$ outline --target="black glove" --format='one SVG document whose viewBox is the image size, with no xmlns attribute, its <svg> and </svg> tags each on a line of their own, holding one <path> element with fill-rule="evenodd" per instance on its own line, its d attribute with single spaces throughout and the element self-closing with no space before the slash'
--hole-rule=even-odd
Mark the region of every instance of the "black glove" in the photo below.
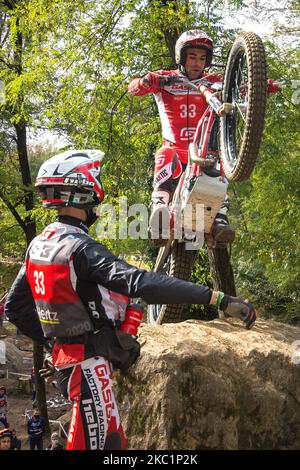
<svg viewBox="0 0 300 470">
<path fill-rule="evenodd" d="M 242 299 L 237 297 L 232 297 L 225 294 L 220 304 L 219 308 L 225 313 L 232 317 L 239 318 L 244 322 L 247 329 L 251 329 L 255 322 L 257 317 L 257 313 L 252 303 L 247 300 Z"/>
<path fill-rule="evenodd" d="M 40 376 L 47 381 L 55 380 L 54 379 L 54 374 L 56 371 L 55 367 L 54 367 L 52 362 L 52 358 L 51 354 L 46 354 L 46 355 L 43 362 L 43 369 L 40 369 L 39 372 Z"/>
</svg>

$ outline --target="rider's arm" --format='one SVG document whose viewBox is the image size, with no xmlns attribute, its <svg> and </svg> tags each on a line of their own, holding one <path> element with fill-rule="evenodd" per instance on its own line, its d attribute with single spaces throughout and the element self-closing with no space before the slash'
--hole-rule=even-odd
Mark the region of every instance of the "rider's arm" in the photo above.
<svg viewBox="0 0 300 470">
<path fill-rule="evenodd" d="M 145 87 L 143 84 L 143 78 L 136 78 L 129 84 L 128 89 L 128 91 L 131 95 L 136 96 L 142 96 L 152 92 L 149 87 Z"/>
<path fill-rule="evenodd" d="M 240 298 L 228 296 L 222 292 L 211 291 L 209 288 L 203 285 L 196 285 L 190 282 L 139 269 L 117 258 L 102 245 L 91 239 L 82 243 L 74 254 L 74 267 L 78 277 L 102 285 L 108 289 L 132 297 L 141 297 L 149 304 L 211 304 L 215 305 L 229 315 L 241 319 L 249 329 L 253 326 L 256 319 L 257 314 L 252 304 L 248 301 Z"/>
<path fill-rule="evenodd" d="M 162 77 L 171 74 L 167 71 L 158 71 L 156 72 L 151 72 L 142 77 L 136 78 L 129 84 L 128 88 L 128 92 L 134 96 L 142 96 L 151 93 L 156 93 L 163 88 L 161 81 Z"/>
<path fill-rule="evenodd" d="M 193 283 L 136 268 L 117 258 L 102 245 L 95 241 L 89 240 L 80 245 L 74 255 L 74 266 L 76 273 L 79 278 L 99 284 L 108 289 L 130 297 L 140 297 L 150 304 L 209 304 L 212 296 L 212 291 L 206 286 L 193 284 Z"/>
<path fill-rule="evenodd" d="M 14 282 L 8 295 L 5 307 L 5 313 L 9 321 L 12 323 L 25 335 L 41 344 L 45 344 L 46 340 L 41 327 L 32 293 L 25 274 L 25 265 L 23 265 Z"/>
</svg>

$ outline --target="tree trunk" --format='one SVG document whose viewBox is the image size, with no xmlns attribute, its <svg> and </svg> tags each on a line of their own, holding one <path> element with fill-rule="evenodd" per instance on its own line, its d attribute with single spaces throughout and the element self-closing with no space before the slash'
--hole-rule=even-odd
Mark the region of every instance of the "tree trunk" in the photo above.
<svg viewBox="0 0 300 470">
<path fill-rule="evenodd" d="M 28 159 L 26 136 L 26 123 L 14 125 L 16 133 L 17 147 L 20 169 L 23 184 L 26 189 L 24 191 L 24 204 L 26 211 L 31 211 L 34 207 L 34 200 L 32 188 L 32 183 Z M 46 434 L 50 433 L 48 414 L 47 409 L 45 384 L 44 380 L 39 376 L 38 371 L 42 368 L 43 362 L 43 347 L 33 341 L 33 354 L 36 383 L 36 400 L 41 413 L 45 420 Z M 23 229 L 26 237 L 27 244 L 28 246 L 36 235 L 36 226 L 35 221 L 31 219 L 30 215 L 27 215 L 24 220 L 25 226 Z"/>
<path fill-rule="evenodd" d="M 230 258 L 227 247 L 217 247 L 215 248 L 208 248 L 208 253 L 210 268 L 213 278 L 213 282 L 214 290 L 222 291 L 232 296 L 236 296 L 236 290 L 235 286 L 233 270 L 230 262 Z"/>
<path fill-rule="evenodd" d="M 26 211 L 31 211 L 34 207 L 34 200 L 32 188 L 32 183 L 28 159 L 27 144 L 27 133 L 26 122 L 22 114 L 22 110 L 24 102 L 24 95 L 20 92 L 15 110 L 18 117 L 15 121 L 14 126 L 16 133 L 17 148 L 20 170 L 24 187 L 24 204 Z M 42 368 L 43 360 L 43 347 L 33 342 L 33 348 L 34 366 L 36 374 L 36 400 L 43 416 L 45 420 L 46 430 L 49 434 L 49 423 L 47 410 L 45 384 L 43 379 L 39 376 L 38 371 Z M 18 17 L 16 21 L 17 33 L 15 37 L 15 42 L 13 50 L 13 65 L 17 76 L 21 76 L 23 71 L 23 52 L 24 44 L 23 35 L 20 29 L 20 23 Z M 36 235 L 36 225 L 29 213 L 25 218 L 22 228 L 25 233 L 27 244 L 28 246 Z M 12 11 L 15 6 L 15 2 L 5 2 L 6 6 Z"/>
<path fill-rule="evenodd" d="M 45 381 L 40 376 L 38 372 L 43 366 L 43 346 L 33 341 L 33 347 L 34 367 L 35 371 L 36 393 L 36 401 L 41 414 L 45 420 L 45 434 L 50 436 L 50 430 L 48 414 L 46 399 L 46 394 Z"/>
<path fill-rule="evenodd" d="M 168 30 L 163 31 L 164 36 L 166 44 L 168 48 L 170 54 L 172 58 L 172 67 L 175 67 L 176 65 L 175 52 L 175 45 L 178 38 L 178 30 L 172 29 Z"/>
<path fill-rule="evenodd" d="M 180 32 L 178 28 L 170 27 L 172 28 L 167 29 L 163 29 L 162 33 L 163 33 L 164 37 L 169 53 L 172 58 L 172 62 L 171 66 L 174 67 L 176 66 L 175 51 L 175 46 Z M 171 2 L 168 0 L 160 0 L 160 3 L 165 7 L 171 3 L 172 3 L 173 8 L 176 12 L 176 2 L 173 0 Z M 188 8 L 188 4 L 189 2 L 187 0 L 187 4 L 186 8 Z"/>
<path fill-rule="evenodd" d="M 17 147 L 20 169 L 20 173 L 21 171 L 23 185 L 27 188 L 29 188 L 25 190 L 24 205 L 27 212 L 34 208 L 34 199 L 32 189 L 32 184 L 29 165 L 28 158 L 26 138 L 27 133 L 25 124 L 21 125 L 14 125 L 16 132 Z M 25 226 L 25 233 L 27 244 L 28 246 L 36 235 L 36 226 L 35 221 L 31 219 L 30 215 L 27 215 L 24 220 Z"/>
</svg>

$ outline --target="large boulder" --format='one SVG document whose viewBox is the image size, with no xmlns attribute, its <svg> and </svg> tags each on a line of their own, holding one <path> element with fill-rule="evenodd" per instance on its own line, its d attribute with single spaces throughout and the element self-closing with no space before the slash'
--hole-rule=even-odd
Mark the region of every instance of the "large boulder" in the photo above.
<svg viewBox="0 0 300 470">
<path fill-rule="evenodd" d="M 23 353 L 9 340 L 4 339 L 5 347 L 6 361 L 5 365 L 2 365 L 1 368 L 5 368 L 9 369 L 9 371 L 19 372 L 23 370 L 24 366 L 23 361 Z"/>
<path fill-rule="evenodd" d="M 142 345 L 141 357 L 125 376 L 120 374 L 116 376 L 116 389 L 122 420 L 128 436 L 128 449 L 300 449 L 300 366 L 295 359 L 295 347 L 292 343 L 300 339 L 300 328 L 271 321 L 259 321 L 252 331 L 245 330 L 239 321 L 231 320 L 206 322 L 191 320 L 179 324 L 143 325 L 140 337 Z"/>
</svg>

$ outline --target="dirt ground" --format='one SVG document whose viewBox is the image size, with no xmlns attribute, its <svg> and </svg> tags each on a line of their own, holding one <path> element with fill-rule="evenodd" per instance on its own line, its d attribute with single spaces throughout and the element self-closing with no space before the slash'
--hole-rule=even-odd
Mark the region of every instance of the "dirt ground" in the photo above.
<svg viewBox="0 0 300 470">
<path fill-rule="evenodd" d="M 22 445 L 21 450 L 29 450 L 27 429 L 26 425 L 28 418 L 27 414 L 31 415 L 33 409 L 32 394 L 29 387 L 29 382 L 26 386 L 26 390 L 20 390 L 18 377 L 9 374 L 9 378 L 0 378 L 0 384 L 6 387 L 9 406 L 8 419 L 10 427 L 16 429 L 18 438 L 21 439 Z M 32 342 L 27 338 L 23 336 L 17 336 L 15 326 L 5 322 L 5 332 L 6 336 L 5 341 L 11 342 L 16 345 L 23 355 L 23 365 L 21 369 L 16 372 L 29 375 L 33 366 L 32 347 Z M 48 412 L 49 420 L 55 420 L 60 416 L 70 409 L 70 405 L 66 404 L 60 407 L 60 402 L 63 402 L 62 397 L 56 388 L 51 384 L 46 384 L 47 402 L 49 401 Z M 50 438 L 44 437 L 44 449 L 50 442 Z M 58 430 L 58 426 L 50 423 L 51 431 Z M 66 440 L 62 437 L 61 442 L 65 445 Z M 0 368 L 5 370 L 5 366 L 1 365 Z"/>
</svg>

